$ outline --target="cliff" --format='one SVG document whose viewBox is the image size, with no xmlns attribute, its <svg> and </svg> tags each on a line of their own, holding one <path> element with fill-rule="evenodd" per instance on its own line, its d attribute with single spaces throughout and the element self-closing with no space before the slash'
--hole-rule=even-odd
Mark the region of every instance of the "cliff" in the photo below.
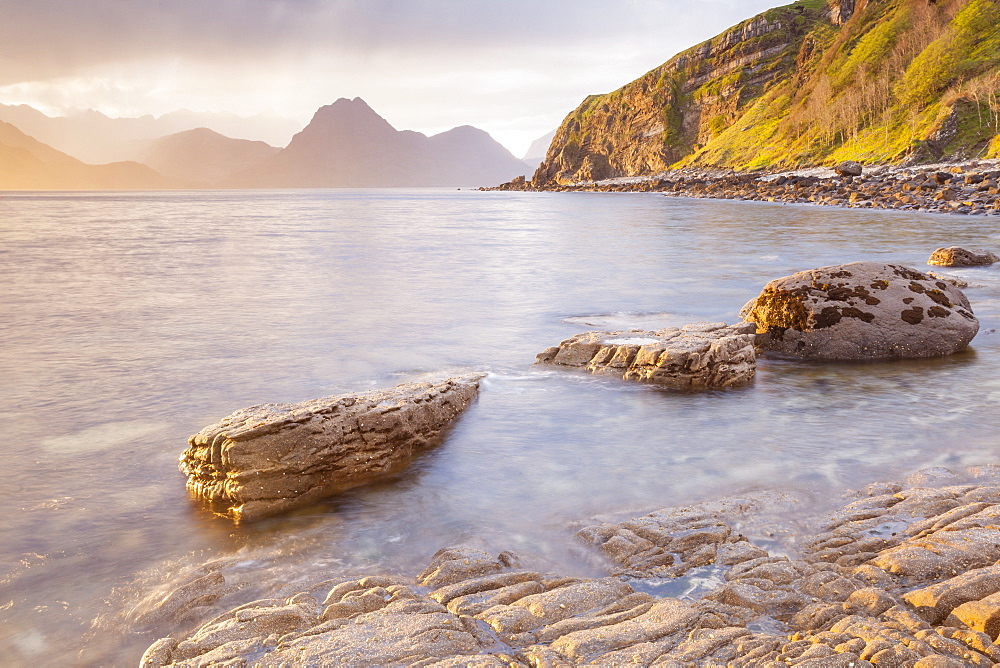
<svg viewBox="0 0 1000 668">
<path fill-rule="evenodd" d="M 398 131 L 360 98 L 349 100 L 342 97 L 332 104 L 320 108 L 306 127 L 294 137 L 287 147 L 261 163 L 234 176 L 228 185 L 235 187 L 396 187 L 419 186 L 474 186 L 507 180 L 525 173 L 527 167 L 482 130 L 464 126 L 430 137 L 411 131 Z"/>
<path fill-rule="evenodd" d="M 893 162 L 1000 156 L 1000 0 L 803 0 L 764 12 L 681 54 L 612 93 L 591 96 L 565 118 L 533 180 L 538 185 L 652 174 L 686 165 L 747 169 L 828 164 L 849 159 L 865 162 Z"/>
</svg>

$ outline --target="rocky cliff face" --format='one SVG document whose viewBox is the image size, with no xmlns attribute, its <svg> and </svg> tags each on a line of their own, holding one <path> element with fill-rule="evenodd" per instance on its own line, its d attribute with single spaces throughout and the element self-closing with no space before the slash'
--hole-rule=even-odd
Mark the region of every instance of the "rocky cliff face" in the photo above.
<svg viewBox="0 0 1000 668">
<path fill-rule="evenodd" d="M 537 170 L 533 180 L 538 183 L 604 179 L 619 176 L 654 173 L 664 170 L 710 140 L 715 133 L 728 126 L 748 103 L 793 69 L 807 33 L 819 22 L 829 22 L 829 10 L 808 8 L 812 3 L 798 3 L 753 17 L 712 39 L 684 52 L 615 92 L 588 97 L 561 125 L 543 164 Z"/>
<path fill-rule="evenodd" d="M 672 167 L 694 164 L 740 169 L 830 163 L 848 159 L 864 162 L 890 162 L 948 157 L 993 157 L 1000 154 L 1000 4 L 997 0 L 799 0 L 792 4 L 766 11 L 681 54 L 612 93 L 591 96 L 565 118 L 533 180 L 540 185 L 654 174 Z"/>
</svg>

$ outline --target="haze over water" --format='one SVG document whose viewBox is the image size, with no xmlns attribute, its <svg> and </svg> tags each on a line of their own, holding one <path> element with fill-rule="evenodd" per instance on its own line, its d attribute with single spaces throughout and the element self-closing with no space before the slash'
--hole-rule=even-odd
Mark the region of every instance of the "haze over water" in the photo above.
<svg viewBox="0 0 1000 668">
<path fill-rule="evenodd" d="M 8 193 L 0 201 L 0 385 L 4 472 L 0 495 L 0 652 L 4 665 L 135 664 L 146 646 L 171 628 L 144 629 L 128 611 L 145 596 L 163 590 L 203 561 L 234 555 L 226 580 L 247 583 L 238 603 L 343 572 L 416 572 L 440 546 L 460 543 L 539 554 L 571 573 L 595 568 L 573 548 L 571 523 L 599 513 L 646 510 L 763 489 L 787 490 L 824 500 L 873 481 L 900 478 L 928 465 L 953 467 L 1000 462 L 1000 269 L 945 270 L 975 285 L 965 290 L 982 325 L 969 352 L 935 360 L 849 365 L 762 360 L 753 387 L 687 396 L 574 372 L 532 368 L 535 353 L 585 329 L 657 328 L 702 320 L 737 322 L 739 308 L 769 280 L 803 269 L 858 260 L 894 261 L 921 269 L 935 247 L 953 245 L 998 247 L 1000 237 L 980 218 L 670 198 L 654 195 L 337 190 L 321 191 L 44 194 Z M 189 501 L 175 463 L 189 435 L 239 408 L 262 402 L 296 401 L 470 371 L 488 371 L 480 396 L 446 440 L 393 481 L 359 490 L 290 516 L 237 528 Z"/>
</svg>

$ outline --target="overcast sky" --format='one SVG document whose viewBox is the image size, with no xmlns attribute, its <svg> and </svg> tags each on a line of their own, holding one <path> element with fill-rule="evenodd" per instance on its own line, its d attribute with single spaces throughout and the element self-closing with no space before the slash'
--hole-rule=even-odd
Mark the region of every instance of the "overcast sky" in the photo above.
<svg viewBox="0 0 1000 668">
<path fill-rule="evenodd" d="M 683 50 L 769 7 L 784 3 L 776 0 L 4 0 L 0 0 L 0 103 L 32 105 L 53 116 L 91 107 L 112 116 L 159 115 L 177 109 L 279 115 L 306 124 L 316 109 L 341 97 L 361 97 L 397 128 L 436 133 L 464 123 L 485 129 L 520 157 L 530 141 L 552 129 L 588 94 L 607 92 L 629 82 Z"/>
</svg>

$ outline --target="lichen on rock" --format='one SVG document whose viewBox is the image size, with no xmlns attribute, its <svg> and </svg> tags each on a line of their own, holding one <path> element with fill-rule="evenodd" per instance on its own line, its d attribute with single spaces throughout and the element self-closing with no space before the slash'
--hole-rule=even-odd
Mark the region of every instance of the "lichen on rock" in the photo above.
<svg viewBox="0 0 1000 668">
<path fill-rule="evenodd" d="M 740 313 L 746 320 L 756 324 L 757 344 L 767 351 L 791 357 L 833 360 L 871 360 L 931 357 L 952 354 L 966 347 L 978 331 L 979 324 L 965 295 L 953 285 L 904 266 L 872 262 L 856 262 L 800 272 L 768 283 L 757 298 L 748 303 Z"/>
</svg>

